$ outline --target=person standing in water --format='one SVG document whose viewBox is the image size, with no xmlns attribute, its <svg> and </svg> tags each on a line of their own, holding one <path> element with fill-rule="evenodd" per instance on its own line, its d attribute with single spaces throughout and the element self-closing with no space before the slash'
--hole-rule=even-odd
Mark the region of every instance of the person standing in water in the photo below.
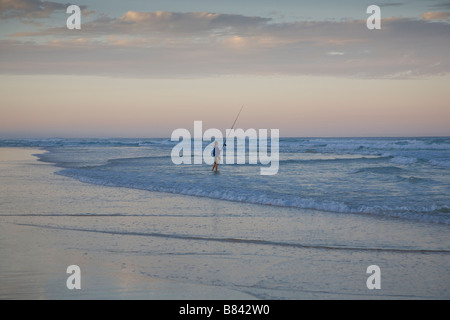
<svg viewBox="0 0 450 320">
<path fill-rule="evenodd" d="M 218 146 L 218 142 L 216 141 L 215 140 L 215 145 L 213 150 L 214 162 L 212 169 L 213 172 L 215 168 L 216 173 L 217 171 L 218 173 L 218 167 L 220 160 L 220 153 L 221 151 Z"/>
</svg>

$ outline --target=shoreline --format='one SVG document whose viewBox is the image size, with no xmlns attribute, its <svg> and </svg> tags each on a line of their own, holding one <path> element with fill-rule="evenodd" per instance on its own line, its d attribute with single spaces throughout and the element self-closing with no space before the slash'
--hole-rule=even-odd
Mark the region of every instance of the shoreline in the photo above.
<svg viewBox="0 0 450 320">
<path fill-rule="evenodd" d="M 181 193 L 166 191 L 150 190 L 142 188 L 121 186 L 105 185 L 92 182 L 86 182 L 74 177 L 58 173 L 58 171 L 66 169 L 57 165 L 56 163 L 40 159 L 39 154 L 52 151 L 47 149 L 49 147 L 39 147 L 38 149 L 29 147 L 0 147 L 0 149 L 13 149 L 36 150 L 31 155 L 33 159 L 41 163 L 52 166 L 54 170 L 53 174 L 84 184 L 97 186 L 103 188 L 121 188 L 135 190 L 141 192 L 146 192 L 159 194 L 162 196 L 171 196 L 185 198 L 191 198 L 191 197 L 203 199 L 209 201 L 223 201 L 235 204 L 241 204 L 251 206 L 255 206 L 263 208 L 273 208 L 283 210 L 292 210 L 300 212 L 307 212 L 311 214 L 317 213 L 318 214 L 332 215 L 333 217 L 342 215 L 345 217 L 349 215 L 378 219 L 390 221 L 398 221 L 407 223 L 428 224 L 444 226 L 449 226 L 448 224 L 440 221 L 419 219 L 408 217 L 406 218 L 398 215 L 394 215 L 360 211 L 348 212 L 337 211 L 314 208 L 303 208 L 296 206 L 282 205 L 267 203 L 252 202 L 235 200 L 223 198 L 218 199 L 208 196 L 193 194 Z"/>
<path fill-rule="evenodd" d="M 0 175 L 3 182 L 0 206 L 0 299 L 160 299 L 179 300 L 320 299 L 448 299 L 450 295 L 448 291 L 449 278 L 444 272 L 449 266 L 447 226 L 382 217 L 371 217 L 240 203 L 181 195 L 87 184 L 74 179 L 54 174 L 58 167 L 39 161 L 31 154 L 44 150 L 17 148 L 0 148 Z M 366 288 L 366 266 L 376 263 L 383 269 L 383 289 L 373 291 Z M 79 264 L 82 271 L 82 290 L 68 290 L 66 286 L 66 267 L 72 264 Z M 285 231 L 299 239 L 289 237 L 274 241 Z M 213 203 L 221 209 L 213 215 L 208 208 Z M 444 252 L 420 252 L 424 249 L 443 250 Z M 431 234 L 445 242 L 427 239 Z M 326 248 L 331 244 L 335 245 L 335 249 Z"/>
</svg>

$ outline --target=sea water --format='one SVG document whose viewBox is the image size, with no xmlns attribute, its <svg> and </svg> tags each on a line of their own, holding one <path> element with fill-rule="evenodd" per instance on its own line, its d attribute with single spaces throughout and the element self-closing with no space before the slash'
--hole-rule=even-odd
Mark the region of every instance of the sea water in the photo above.
<svg viewBox="0 0 450 320">
<path fill-rule="evenodd" d="M 213 173 L 207 164 L 175 165 L 171 158 L 171 150 L 178 143 L 167 139 L 43 139 L 0 140 L 0 146 L 40 147 L 48 152 L 39 155 L 40 160 L 52 163 L 59 167 L 57 174 L 93 184 L 170 193 L 256 204 L 317 210 L 335 213 L 375 215 L 442 224 L 450 224 L 450 137 L 432 137 L 428 138 L 279 138 L 279 173 L 272 176 L 259 175 L 261 165 L 241 164 L 220 164 L 218 174 Z M 226 146 L 222 158 L 226 157 Z M 204 145 L 211 143 L 205 140 Z"/>
</svg>

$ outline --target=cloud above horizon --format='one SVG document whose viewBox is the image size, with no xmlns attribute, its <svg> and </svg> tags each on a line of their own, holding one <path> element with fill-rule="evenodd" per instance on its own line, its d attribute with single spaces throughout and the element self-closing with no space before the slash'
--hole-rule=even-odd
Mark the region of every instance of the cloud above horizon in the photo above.
<svg viewBox="0 0 450 320">
<path fill-rule="evenodd" d="M 0 19 L 26 19 L 42 19 L 49 18 L 53 13 L 58 12 L 65 12 L 67 7 L 70 6 L 70 3 L 65 3 L 67 4 L 57 2 L 38 0 L 0 0 Z M 92 11 L 88 11 L 86 5 L 81 5 L 80 8 L 84 13 L 89 14 L 94 12 Z"/>
<path fill-rule="evenodd" d="M 64 4 L 53 2 L 48 1 L 30 0 L 0 0 L 0 18 L 4 19 L 19 18 L 48 18 L 54 11 L 59 10 L 64 10 L 69 6 Z"/>
<path fill-rule="evenodd" d="M 422 18 L 425 20 L 448 20 L 450 17 L 450 13 L 448 12 L 438 11 L 440 12 L 427 12 L 422 14 Z"/>
<path fill-rule="evenodd" d="M 450 73 L 450 24 L 443 20 L 449 17 L 447 12 L 425 12 L 420 19 L 404 18 L 383 18 L 381 30 L 367 30 L 365 20 L 277 22 L 267 17 L 205 12 L 174 12 L 162 11 L 148 12 L 128 11 L 119 16 L 96 15 L 83 22 L 81 30 L 68 30 L 65 26 L 65 19 L 69 16 L 63 12 L 60 16 L 62 23 L 58 26 L 49 26 L 10 33 L 7 38 L 0 39 L 0 74 L 71 74 L 128 77 L 191 77 L 238 74 L 265 75 L 318 75 L 373 78 L 412 78 Z M 0 0 L 0 13 L 3 20 L 13 17 L 46 17 L 63 6 L 49 1 L 25 0 L 16 1 Z"/>
</svg>

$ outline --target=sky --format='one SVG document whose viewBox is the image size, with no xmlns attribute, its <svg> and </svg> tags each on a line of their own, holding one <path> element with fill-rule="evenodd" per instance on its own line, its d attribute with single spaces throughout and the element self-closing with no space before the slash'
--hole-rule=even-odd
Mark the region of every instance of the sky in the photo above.
<svg viewBox="0 0 450 320">
<path fill-rule="evenodd" d="M 0 138 L 67 137 L 169 137 L 176 128 L 193 129 L 193 122 L 202 120 L 204 129 L 217 128 L 223 131 L 231 126 L 241 106 L 245 106 L 237 126 L 244 129 L 279 129 L 281 136 L 315 137 L 394 136 L 450 136 L 450 0 L 373 1 L 355 0 L 277 0 L 216 1 L 212 0 L 96 1 L 79 0 L 76 4 L 81 8 L 81 30 L 71 30 L 66 27 L 68 2 L 62 1 L 19 0 L 0 0 Z M 372 15 L 366 11 L 371 4 L 381 7 L 381 30 L 368 30 L 366 20 Z"/>
</svg>

